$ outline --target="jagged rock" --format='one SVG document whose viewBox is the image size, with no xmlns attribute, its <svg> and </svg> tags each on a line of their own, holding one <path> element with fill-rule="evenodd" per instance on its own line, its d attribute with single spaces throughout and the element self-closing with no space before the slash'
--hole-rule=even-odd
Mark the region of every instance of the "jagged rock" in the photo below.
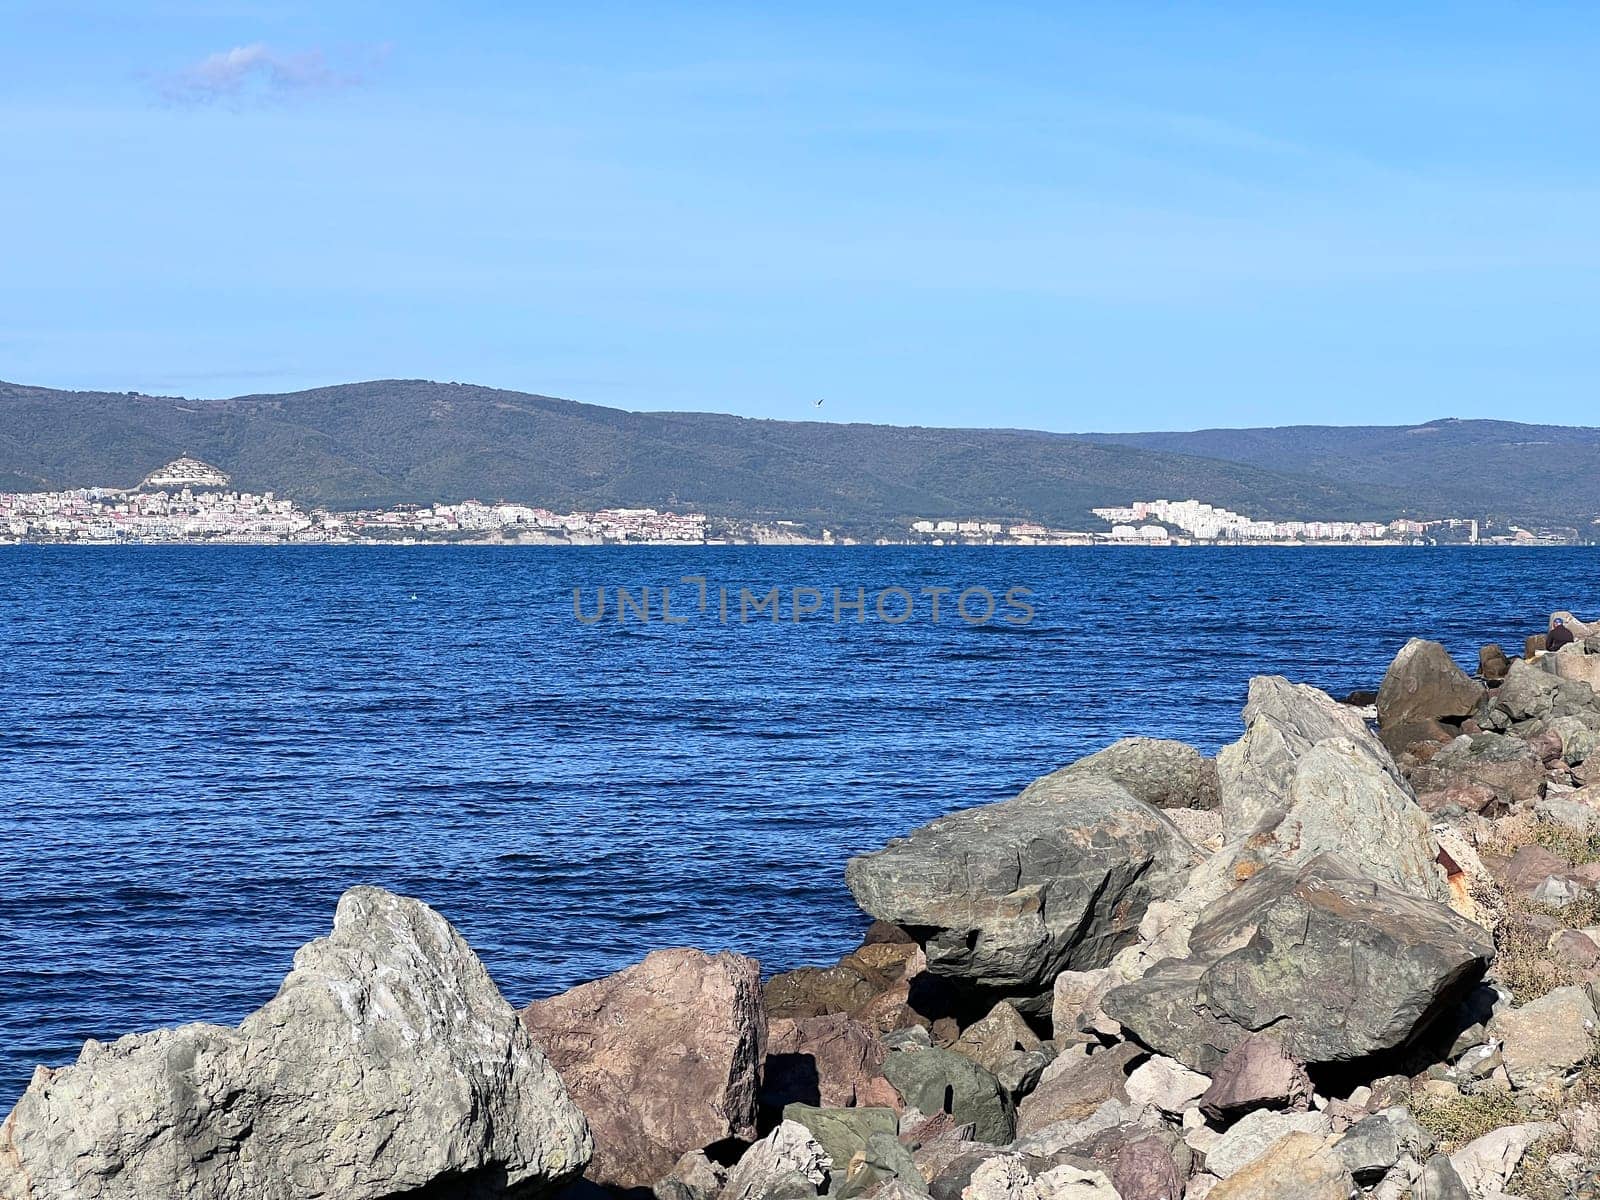
<svg viewBox="0 0 1600 1200">
<path fill-rule="evenodd" d="M 1561 760 L 1569 766 L 1578 766 L 1600 751 L 1600 731 L 1591 728 L 1575 717 L 1559 717 L 1552 721 L 1547 730 L 1561 739 Z"/>
<path fill-rule="evenodd" d="M 1193 809 L 1178 808 L 1162 810 L 1190 843 L 1203 852 L 1214 852 L 1223 846 L 1223 819 L 1219 809 Z"/>
<path fill-rule="evenodd" d="M 923 932 L 929 971 L 969 988 L 1043 1009 L 1053 980 L 1062 970 L 1101 967 L 1134 938 L 1140 918 L 1150 901 L 1180 888 L 1197 854 L 1167 818 L 1103 776 L 1058 774 L 1037 781 L 1012 800 L 966 810 L 926 825 L 882 850 L 850 860 L 845 879 L 859 905 L 870 914 Z"/>
<path fill-rule="evenodd" d="M 1479 654 L 1479 674 L 1483 681 L 1490 684 L 1495 684 L 1505 680 L 1510 668 L 1510 660 L 1502 648 L 1497 644 L 1488 644 L 1481 648 Z"/>
<path fill-rule="evenodd" d="M 889 1050 L 865 1025 L 842 1013 L 796 1019 L 776 1019 L 769 1021 L 761 1095 L 761 1103 L 777 1109 L 795 1101 L 828 1107 L 871 1106 L 896 1106 L 899 1098 L 883 1078 L 881 1069 Z"/>
<path fill-rule="evenodd" d="M 1321 1137 L 1307 1133 L 1291 1133 L 1275 1143 L 1253 1161 L 1240 1167 L 1207 1193 L 1211 1200 L 1349 1200 L 1353 1190 L 1353 1180 Z"/>
<path fill-rule="evenodd" d="M 1153 1131 L 1126 1141 L 1118 1150 L 1111 1174 L 1111 1181 L 1120 1200 L 1183 1200 L 1186 1183 L 1192 1168 L 1192 1156 L 1171 1131 Z M 1181 1148 L 1181 1152 L 1175 1156 L 1174 1148 Z"/>
<path fill-rule="evenodd" d="M 1498 730 L 1517 729 L 1546 724 L 1553 718 L 1573 715 L 1593 727 L 1600 717 L 1596 709 L 1597 698 L 1593 689 L 1584 682 L 1563 679 L 1542 664 L 1552 656 L 1545 655 L 1535 664 L 1525 659 L 1513 660 L 1506 678 L 1481 711 L 1485 727 Z"/>
<path fill-rule="evenodd" d="M 1151 1105 L 1176 1116 L 1189 1107 L 1213 1086 L 1209 1077 L 1190 1070 L 1173 1059 L 1157 1055 L 1138 1066 L 1128 1076 L 1125 1087 L 1129 1100 L 1142 1105 Z"/>
<path fill-rule="evenodd" d="M 40 1070 L 0 1131 L 0 1193 L 21 1200 L 165 1200 L 295 1200 L 312 1194 L 374 1200 L 448 1183 L 463 1190 L 554 1186 L 579 1174 L 592 1148 L 582 1116 L 467 944 L 445 919 L 421 902 L 362 886 L 339 899 L 331 935 L 302 947 L 275 998 L 235 1028 L 197 1024 L 85 1046 L 76 1066 Z"/>
<path fill-rule="evenodd" d="M 1016 1051 L 1036 1051 L 1041 1047 L 1041 1041 L 1014 1006 L 1002 1000 L 996 1004 L 987 1015 L 964 1030 L 950 1048 L 956 1052 L 965 1055 L 992 1073 L 998 1073 L 1000 1064 Z"/>
<path fill-rule="evenodd" d="M 907 1104 L 925 1113 L 949 1112 L 956 1121 L 974 1126 L 973 1138 L 996 1146 L 1010 1142 L 1014 1136 L 1016 1116 L 1011 1099 L 994 1075 L 964 1056 L 950 1051 L 934 1047 L 892 1051 L 884 1065 L 884 1075 L 895 1087 Z"/>
<path fill-rule="evenodd" d="M 1484 689 L 1464 672 L 1440 643 L 1412 638 L 1401 650 L 1388 668 L 1379 689 L 1377 707 L 1380 729 L 1417 721 L 1433 721 L 1464 718 L 1473 713 L 1482 696 Z"/>
<path fill-rule="evenodd" d="M 1450 1163 L 1469 1193 L 1475 1196 L 1485 1196 L 1502 1192 L 1528 1148 L 1536 1142 L 1559 1131 L 1559 1126 L 1549 1121 L 1501 1127 L 1474 1140 L 1450 1154 Z"/>
<path fill-rule="evenodd" d="M 1416 1158 L 1432 1150 L 1433 1140 L 1404 1107 L 1383 1110 L 1356 1122 L 1334 1144 L 1335 1155 L 1360 1185 L 1369 1186 L 1377 1182 L 1408 1153 Z"/>
<path fill-rule="evenodd" d="M 1245 1037 L 1223 1057 L 1213 1076 L 1210 1086 L 1199 1098 L 1199 1108 L 1211 1119 L 1226 1120 L 1250 1110 L 1263 1107 L 1304 1111 L 1310 1107 L 1313 1087 L 1304 1067 L 1287 1054 L 1278 1040 L 1269 1034 L 1255 1033 Z"/>
<path fill-rule="evenodd" d="M 1448 1156 L 1443 1154 L 1435 1154 L 1426 1161 L 1410 1195 L 1415 1200 L 1475 1200 L 1457 1173 Z"/>
<path fill-rule="evenodd" d="M 1325 854 L 1298 868 L 1270 866 L 1208 908 L 1190 938 L 1191 958 L 1158 963 L 1143 978 L 1110 990 L 1101 1006 L 1146 1045 L 1206 1074 L 1217 1069 L 1226 1053 L 1251 1033 L 1271 1026 L 1287 1052 L 1310 1065 L 1343 1062 L 1405 1046 L 1478 979 L 1494 951 L 1486 932 L 1447 908 L 1365 878 L 1335 856 Z"/>
<path fill-rule="evenodd" d="M 1440 792 L 1471 785 L 1488 786 L 1504 806 L 1533 799 L 1542 794 L 1548 778 L 1544 763 L 1523 738 L 1493 733 L 1483 733 L 1472 737 L 1463 734 L 1412 771 L 1411 782 L 1418 793 Z"/>
<path fill-rule="evenodd" d="M 1329 1119 L 1320 1112 L 1290 1113 L 1259 1109 L 1245 1115 L 1219 1136 L 1204 1153 L 1206 1169 L 1225 1180 L 1258 1159 L 1283 1138 L 1296 1133 L 1326 1137 L 1330 1131 Z"/>
<path fill-rule="evenodd" d="M 1586 989 L 1570 986 L 1556 989 L 1519 1007 L 1502 1010 L 1490 1022 L 1490 1031 L 1502 1041 L 1501 1053 L 1508 1073 L 1516 1087 L 1524 1087 L 1573 1068 L 1594 1053 L 1596 1032 L 1600 1030 L 1600 1019 Z"/>
<path fill-rule="evenodd" d="M 652 1191 L 657 1200 L 713 1200 L 725 1184 L 728 1173 L 726 1168 L 713 1161 L 701 1150 L 692 1150 L 681 1157 L 670 1174 L 653 1185 Z"/>
<path fill-rule="evenodd" d="M 812 1195 L 827 1182 L 832 1163 L 821 1146 L 804 1127 L 794 1122 L 784 1121 L 765 1137 L 751 1145 L 730 1172 L 719 1196 L 719 1200 L 787 1200 L 794 1195 L 794 1182 L 797 1178 Z"/>
<path fill-rule="evenodd" d="M 1212 809 L 1219 803 L 1217 765 L 1183 742 L 1131 736 L 1082 759 L 1057 774 L 1099 774 L 1118 783 L 1137 798 L 1155 807 L 1165 809 Z"/>
<path fill-rule="evenodd" d="M 1559 678 L 1565 680 L 1580 683 L 1594 691 L 1600 691 L 1600 655 L 1587 653 L 1583 645 L 1575 643 L 1563 647 L 1555 653 L 1545 655 L 1540 661 L 1539 665 Z"/>
<path fill-rule="evenodd" d="M 1085 1118 L 1045 1125 L 1037 1131 L 1019 1136 L 1012 1148 L 1020 1153 L 1046 1157 L 1065 1155 L 1085 1156 L 1094 1147 L 1110 1143 L 1118 1147 L 1129 1138 L 1164 1125 L 1158 1113 L 1125 1099 L 1108 1100 Z"/>
<path fill-rule="evenodd" d="M 1306 751 L 1297 764 L 1287 792 L 1289 808 L 1283 820 L 1252 849 L 1283 863 L 1305 862 L 1324 852 L 1336 853 L 1360 869 L 1362 875 L 1418 896 L 1443 901 L 1449 897 L 1444 877 L 1436 862 L 1436 851 L 1427 818 L 1391 770 L 1374 758 L 1369 749 L 1342 737 L 1327 739 Z"/>
<path fill-rule="evenodd" d="M 824 1108 L 801 1104 L 790 1104 L 783 1109 L 782 1120 L 803 1126 L 821 1147 L 832 1163 L 829 1192 L 836 1195 L 849 1175 L 848 1167 L 858 1155 L 863 1155 L 874 1135 L 885 1135 L 898 1146 L 898 1120 L 894 1110 L 887 1108 Z"/>
<path fill-rule="evenodd" d="M 1058 1044 L 1063 1044 L 1074 1033 L 1090 1030 L 1112 1036 L 1120 1033 L 1120 1026 L 1100 1012 L 1099 1003 L 1107 991 L 1118 982 L 1114 972 L 1106 967 L 1090 971 L 1062 971 L 1053 982 L 1051 1011 L 1053 1035 Z"/>
<path fill-rule="evenodd" d="M 845 1200 L 870 1194 L 882 1200 L 886 1189 L 906 1189 L 914 1196 L 925 1196 L 925 1182 L 909 1150 L 894 1134 L 874 1133 L 867 1138 L 861 1149 L 854 1154 L 843 1169 L 836 1168 L 830 1177 L 829 1195 Z"/>
<path fill-rule="evenodd" d="M 1013 1101 L 1018 1101 L 1036 1087 L 1044 1071 L 1055 1058 L 1054 1048 L 1043 1044 L 1040 1049 L 1029 1051 L 1014 1051 L 1001 1057 L 993 1071 L 997 1080 Z"/>
<path fill-rule="evenodd" d="M 1341 736 L 1370 751 L 1380 763 L 1389 761 L 1389 755 L 1356 710 L 1340 704 L 1322 692 L 1307 685 L 1294 685 L 1278 675 L 1252 678 L 1243 715 L 1247 728 L 1243 738 L 1220 751 L 1217 762 L 1225 841 L 1234 842 L 1277 820 L 1288 808 L 1287 791 L 1299 760 L 1315 743 Z"/>
<path fill-rule="evenodd" d="M 1397 761 L 1409 751 L 1417 759 L 1424 759 L 1436 751 L 1437 747 L 1447 744 L 1460 734 L 1458 727 L 1447 726 L 1436 720 L 1408 720 L 1381 728 L 1379 732 L 1380 741 Z"/>
<path fill-rule="evenodd" d="M 963 1200 L 1119 1200 L 1111 1181 L 1102 1173 L 1067 1164 L 1038 1163 L 1015 1155 L 996 1155 L 981 1160 L 972 1167 L 964 1185 L 957 1194 L 948 1180 L 944 1188 L 934 1187 L 935 1200 L 958 1194 Z"/>
<path fill-rule="evenodd" d="M 664 1175 L 684 1152 L 730 1137 L 754 1136 L 766 1024 L 757 961 L 740 955 L 673 949 L 654 952 L 632 967 L 524 1008 L 521 1021 L 557 1068 L 594 1132 L 596 1149 L 586 1175 L 591 1182 L 618 1187 L 647 1187 Z"/>
<path fill-rule="evenodd" d="M 1078 1121 L 1089 1116 L 1108 1100 L 1129 1100 L 1126 1084 L 1129 1068 L 1145 1054 L 1140 1048 L 1129 1043 L 1122 1044 L 1090 1053 L 1088 1047 L 1072 1047 L 1060 1055 L 1044 1072 L 1037 1086 L 1022 1102 L 1017 1112 L 1017 1129 L 1020 1134 L 1027 1135 L 1061 1122 Z"/>
<path fill-rule="evenodd" d="M 1215 1176 L 1205 1172 L 1201 1172 L 1191 1177 L 1186 1186 L 1184 1194 L 1184 1200 L 1204 1200 L 1212 1194 L 1221 1181 Z"/>
</svg>

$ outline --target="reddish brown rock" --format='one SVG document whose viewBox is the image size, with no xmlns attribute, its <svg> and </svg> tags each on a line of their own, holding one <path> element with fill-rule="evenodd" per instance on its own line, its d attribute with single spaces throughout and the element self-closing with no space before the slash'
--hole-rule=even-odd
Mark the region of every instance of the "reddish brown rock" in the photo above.
<svg viewBox="0 0 1600 1200">
<path fill-rule="evenodd" d="M 1528 636 L 1525 640 L 1524 657 L 1531 660 L 1536 655 L 1546 650 L 1546 635 L 1542 634 Z"/>
<path fill-rule="evenodd" d="M 1226 1055 L 1213 1075 L 1212 1085 L 1199 1099 L 1200 1110 L 1211 1119 L 1228 1119 L 1255 1108 L 1271 1108 L 1304 1111 L 1309 1108 L 1313 1089 L 1305 1068 L 1288 1055 L 1277 1040 L 1266 1034 L 1249 1035 Z"/>
<path fill-rule="evenodd" d="M 1549 946 L 1550 956 L 1560 962 L 1580 970 L 1590 968 L 1600 961 L 1600 947 L 1584 932 L 1568 929 L 1559 931 L 1550 938 Z"/>
<path fill-rule="evenodd" d="M 881 1069 L 888 1052 L 869 1028 L 845 1014 L 829 1014 L 797 1019 L 775 1018 L 769 1022 L 761 1095 L 762 1103 L 774 1110 L 795 1102 L 827 1108 L 862 1106 L 901 1108 L 898 1095 L 882 1076 Z"/>
<path fill-rule="evenodd" d="M 1571 869 L 1571 863 L 1539 845 L 1529 844 L 1518 849 L 1509 860 L 1486 865 L 1497 882 L 1503 887 L 1529 896 L 1552 876 L 1565 876 Z"/>
<path fill-rule="evenodd" d="M 1509 672 L 1510 662 L 1503 649 L 1497 644 L 1491 644 L 1481 647 L 1479 654 L 1479 676 L 1486 683 L 1495 684 L 1504 680 Z"/>
<path fill-rule="evenodd" d="M 1416 801 L 1425 812 L 1434 813 L 1456 809 L 1466 812 L 1485 814 L 1491 814 L 1503 808 L 1494 789 L 1481 784 L 1457 782 L 1449 785 L 1442 789 L 1419 794 Z"/>
<path fill-rule="evenodd" d="M 1173 1155 L 1173 1139 L 1153 1132 L 1124 1143 L 1117 1153 L 1111 1176 L 1113 1185 L 1120 1200 L 1182 1200 L 1192 1162 L 1187 1154 Z"/>
<path fill-rule="evenodd" d="M 1527 739 L 1529 746 L 1547 768 L 1562 763 L 1564 745 L 1560 733 L 1554 730 L 1547 730 Z"/>
<path fill-rule="evenodd" d="M 1457 730 L 1447 727 L 1437 720 L 1429 719 L 1414 719 L 1389 725 L 1379 730 L 1379 738 L 1394 757 L 1398 758 L 1408 752 L 1420 761 L 1425 761 L 1437 752 L 1438 748 L 1451 742 L 1457 734 Z"/>
<path fill-rule="evenodd" d="M 1090 1054 L 1087 1047 L 1076 1046 L 1063 1053 L 1045 1070 L 1035 1090 L 1022 1101 L 1017 1114 L 1017 1132 L 1020 1137 L 1059 1122 L 1084 1120 L 1109 1099 L 1129 1100 L 1126 1088 L 1129 1070 L 1147 1054 L 1133 1043 L 1122 1043 Z"/>
<path fill-rule="evenodd" d="M 596 1150 L 585 1176 L 592 1182 L 615 1187 L 647 1187 L 667 1174 L 683 1153 L 732 1137 L 755 1137 L 759 1081 L 766 1025 L 757 961 L 740 955 L 674 948 L 653 953 L 631 968 L 528 1006 L 520 1015 L 525 1026 L 555 1067 L 591 1126 Z"/>
</svg>

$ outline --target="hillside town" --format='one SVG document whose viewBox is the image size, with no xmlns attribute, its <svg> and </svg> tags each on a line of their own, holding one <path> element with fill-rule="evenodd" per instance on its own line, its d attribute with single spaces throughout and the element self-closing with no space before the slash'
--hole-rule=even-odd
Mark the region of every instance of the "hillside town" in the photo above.
<svg viewBox="0 0 1600 1200">
<path fill-rule="evenodd" d="M 901 531 L 857 531 L 851 537 L 809 521 L 739 519 L 637 507 L 565 512 L 518 502 L 399 503 L 379 508 L 343 511 L 306 506 L 273 493 L 235 490 L 227 472 L 187 455 L 155 469 L 134 489 L 95 487 L 56 491 L 0 493 L 0 542 L 98 544 L 200 542 L 260 544 L 287 543 L 365 544 L 438 542 L 546 545 L 873 544 L 1059 546 L 1314 545 L 1408 546 L 1445 544 L 1548 545 L 1569 543 L 1570 537 L 1510 526 L 1486 535 L 1477 519 L 1364 521 L 1257 519 L 1201 501 L 1159 499 L 1091 510 L 1106 529 L 1074 530 L 1017 520 L 933 518 L 910 519 Z"/>
</svg>

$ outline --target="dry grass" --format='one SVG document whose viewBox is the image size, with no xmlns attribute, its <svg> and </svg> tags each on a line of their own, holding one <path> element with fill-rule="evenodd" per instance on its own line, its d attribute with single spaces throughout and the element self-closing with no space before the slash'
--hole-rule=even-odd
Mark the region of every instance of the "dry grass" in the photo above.
<svg viewBox="0 0 1600 1200">
<path fill-rule="evenodd" d="M 1550 954 L 1547 937 L 1537 934 L 1527 918 L 1548 915 L 1566 928 L 1582 928 L 1600 925 L 1600 893 L 1586 890 L 1577 900 L 1563 908 L 1538 903 L 1512 891 L 1503 892 L 1504 917 L 1496 935 L 1497 954 L 1493 974 L 1511 991 L 1519 1004 L 1543 995 L 1554 989 L 1581 981 L 1571 964 Z M 1539 845 L 1574 865 L 1600 861 L 1600 831 L 1587 834 L 1528 814 L 1499 821 L 1493 838 L 1482 849 L 1507 858 L 1526 845 Z"/>
<path fill-rule="evenodd" d="M 1508 1091 L 1484 1090 L 1456 1097 L 1442 1098 L 1419 1092 L 1412 1096 L 1410 1104 L 1414 1118 L 1434 1137 L 1442 1152 L 1449 1153 L 1470 1141 L 1494 1130 L 1526 1120 L 1526 1114 Z"/>
</svg>

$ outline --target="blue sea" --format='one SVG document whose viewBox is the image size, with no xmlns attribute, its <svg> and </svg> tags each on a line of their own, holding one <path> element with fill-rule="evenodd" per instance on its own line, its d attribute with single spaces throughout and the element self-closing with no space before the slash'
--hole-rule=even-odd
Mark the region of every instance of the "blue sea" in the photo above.
<svg viewBox="0 0 1600 1200">
<path fill-rule="evenodd" d="M 1030 780 L 1126 734 L 1178 737 L 1210 751 L 1235 738 L 1249 676 L 1277 672 L 1339 694 L 1376 686 L 1387 660 L 1413 634 L 1439 639 L 1469 668 L 1484 640 L 1514 646 L 1554 608 L 1596 609 L 1596 553 L 1586 550 L 702 548 L 26 547 L 0 548 L 0 1112 L 22 1090 L 34 1064 L 70 1062 L 82 1041 L 196 1019 L 232 1023 L 273 996 L 297 946 L 326 932 L 340 891 L 367 882 L 426 899 L 464 931 L 511 1002 L 519 1004 L 619 968 L 656 947 L 684 944 L 752 953 L 770 971 L 836 959 L 865 928 L 841 881 L 845 860 L 942 813 L 1010 796 Z M 780 623 L 761 610 L 739 623 L 741 588 L 757 600 L 779 587 Z M 983 589 L 997 597 L 996 616 L 978 625 L 951 611 L 964 589 L 970 617 L 984 614 Z M 821 611 L 790 620 L 795 589 L 816 589 Z M 676 623 L 662 623 L 660 588 L 670 585 Z M 949 588 L 937 623 L 925 588 Z M 1032 620 L 1002 597 L 1023 587 Z M 617 620 L 618 586 L 634 604 Z M 637 616 L 648 586 L 652 621 Z"/>
</svg>

